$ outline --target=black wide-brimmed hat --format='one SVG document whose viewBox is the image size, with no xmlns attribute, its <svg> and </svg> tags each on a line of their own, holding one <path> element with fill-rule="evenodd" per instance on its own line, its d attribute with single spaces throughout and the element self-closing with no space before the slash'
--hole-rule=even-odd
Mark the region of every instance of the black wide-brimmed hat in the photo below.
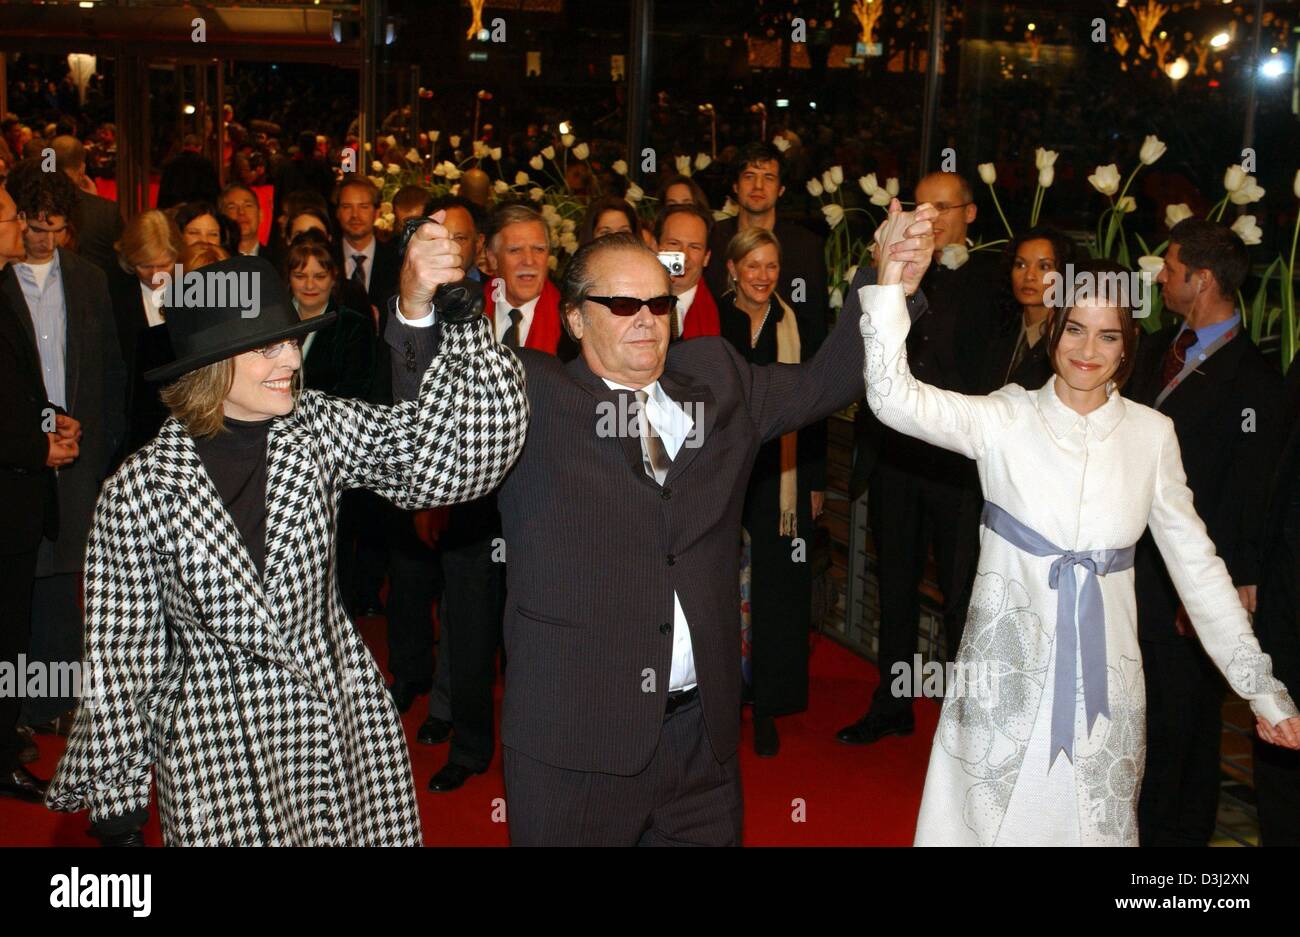
<svg viewBox="0 0 1300 937">
<path fill-rule="evenodd" d="M 272 265 L 263 258 L 243 255 L 185 272 L 180 281 L 169 284 L 163 294 L 166 326 L 175 357 L 172 362 L 144 373 L 145 380 L 156 382 L 171 381 L 189 372 L 240 353 L 304 335 L 332 324 L 338 315 L 333 310 L 307 320 L 301 320 L 288 292 Z"/>
</svg>

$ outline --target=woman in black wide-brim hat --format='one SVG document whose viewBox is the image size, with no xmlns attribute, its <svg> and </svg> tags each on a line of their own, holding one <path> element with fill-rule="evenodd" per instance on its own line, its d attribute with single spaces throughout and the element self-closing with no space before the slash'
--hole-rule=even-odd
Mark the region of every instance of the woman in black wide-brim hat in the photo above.
<svg viewBox="0 0 1300 937">
<path fill-rule="evenodd" d="M 171 413 L 156 438 L 127 460 L 102 490 L 87 551 L 85 571 L 86 645 L 81 708 L 46 801 L 55 810 L 89 809 L 93 833 L 106 843 L 141 844 L 154 770 L 165 844 L 419 845 L 421 838 L 409 758 L 399 719 L 375 662 L 345 614 L 335 583 L 336 509 L 343 490 L 367 487 L 409 510 L 478 498 L 498 485 L 521 448 L 528 418 L 521 367 L 493 341 L 482 316 L 442 322 L 442 348 L 425 375 L 419 399 L 392 408 L 300 390 L 300 338 L 331 323 L 332 313 L 300 321 L 273 267 L 258 257 L 237 257 L 193 271 L 167 304 L 167 325 L 177 360 L 146 375 L 165 384 L 161 397 Z"/>
</svg>

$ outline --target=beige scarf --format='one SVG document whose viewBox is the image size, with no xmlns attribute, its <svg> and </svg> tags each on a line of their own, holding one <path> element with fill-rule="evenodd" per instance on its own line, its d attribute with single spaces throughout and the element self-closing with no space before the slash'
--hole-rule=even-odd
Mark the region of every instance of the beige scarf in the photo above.
<svg viewBox="0 0 1300 937">
<path fill-rule="evenodd" d="M 779 532 L 781 536 L 795 537 L 797 530 L 797 431 L 784 434 L 780 441 L 780 455 L 781 469 L 779 503 Z M 801 360 L 801 348 L 796 318 L 792 309 L 778 296 L 773 296 L 781 311 L 781 317 L 776 325 L 777 349 L 777 362 L 787 364 L 799 364 Z M 751 334 L 751 347 L 756 343 L 757 335 Z"/>
</svg>

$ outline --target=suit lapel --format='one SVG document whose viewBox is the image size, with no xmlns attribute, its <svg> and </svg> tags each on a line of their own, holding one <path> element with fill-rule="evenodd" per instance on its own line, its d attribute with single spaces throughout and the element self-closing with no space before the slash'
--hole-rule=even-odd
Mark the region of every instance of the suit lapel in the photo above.
<svg viewBox="0 0 1300 937">
<path fill-rule="evenodd" d="M 70 413 L 75 412 L 81 367 L 81 356 L 85 345 L 83 331 L 90 314 L 86 307 L 81 278 L 76 276 L 76 271 L 67 263 L 68 255 L 63 249 L 58 249 L 58 257 L 65 305 L 66 327 L 65 356 L 65 387 L 67 406 Z"/>
<path fill-rule="evenodd" d="M 1251 339 L 1240 329 L 1236 336 L 1186 375 L 1182 381 L 1171 391 L 1161 403 L 1159 410 L 1167 414 L 1189 408 L 1198 409 L 1203 393 L 1230 380 L 1235 375 L 1245 343 Z M 1157 395 L 1162 391 L 1162 387 L 1156 390 Z"/>
<path fill-rule="evenodd" d="M 680 447 L 665 480 L 665 484 L 679 478 L 691 465 L 707 441 L 715 414 L 714 397 L 708 385 L 693 383 L 688 376 L 666 371 L 661 377 L 659 383 L 669 397 L 679 404 L 693 423 L 692 429 Z"/>
<path fill-rule="evenodd" d="M 0 287 L 4 292 L 21 327 L 28 340 L 30 348 L 39 361 L 39 354 L 32 317 L 20 284 L 16 275 L 10 267 L 6 265 L 0 273 Z"/>
</svg>

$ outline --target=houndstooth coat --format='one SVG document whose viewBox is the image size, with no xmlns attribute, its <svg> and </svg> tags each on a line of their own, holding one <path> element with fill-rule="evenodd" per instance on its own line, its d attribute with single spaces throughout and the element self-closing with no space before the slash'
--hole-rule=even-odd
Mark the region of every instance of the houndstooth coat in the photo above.
<svg viewBox="0 0 1300 937">
<path fill-rule="evenodd" d="M 89 809 L 95 821 L 148 807 L 151 765 L 155 769 L 164 841 L 171 845 L 419 845 L 421 838 L 411 768 L 402 729 L 378 667 L 347 617 L 336 584 L 336 522 L 339 497 L 346 488 L 370 488 L 407 510 L 449 504 L 481 496 L 498 486 L 523 444 L 529 414 L 518 360 L 491 340 L 484 321 L 445 329 L 442 350 L 425 373 L 419 398 L 390 409 L 305 391 L 292 414 L 274 421 L 268 439 L 268 518 L 264 583 L 259 581 L 243 541 L 197 455 L 192 438 L 174 418 L 105 484 L 98 503 L 85 565 L 87 682 L 72 734 L 46 801 L 55 810 Z"/>
</svg>

